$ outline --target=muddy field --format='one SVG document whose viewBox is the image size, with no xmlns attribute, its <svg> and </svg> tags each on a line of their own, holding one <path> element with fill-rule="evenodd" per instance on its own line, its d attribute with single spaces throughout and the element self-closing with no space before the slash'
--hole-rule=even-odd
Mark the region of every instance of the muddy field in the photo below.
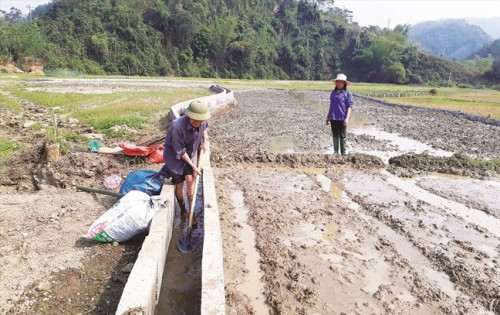
<svg viewBox="0 0 500 315">
<path fill-rule="evenodd" d="M 419 162 L 433 156 L 449 157 L 458 152 L 480 157 L 499 158 L 500 128 L 427 110 L 385 106 L 355 97 L 354 115 L 348 130 L 348 157 L 332 156 L 330 130 L 324 123 L 329 93 L 274 90 L 247 90 L 234 93 L 239 105 L 234 110 L 211 121 L 211 133 L 213 149 L 212 162 L 215 169 L 221 214 L 228 314 L 374 314 L 500 314 L 500 234 L 499 205 L 500 181 L 496 170 L 484 172 L 471 165 L 439 168 L 446 173 L 471 174 L 472 177 L 433 173 L 419 166 Z M 413 162 L 403 168 L 387 164 L 390 158 L 408 154 Z"/>
<path fill-rule="evenodd" d="M 281 314 L 401 313 L 488 314 L 500 312 L 499 273 L 499 204 L 500 181 L 497 170 L 445 160 L 457 152 L 488 158 L 499 158 L 500 128 L 422 109 L 391 107 L 357 98 L 349 132 L 348 157 L 332 156 L 330 130 L 324 123 L 329 93 L 277 90 L 236 91 L 237 105 L 211 120 L 212 162 L 216 176 L 225 255 L 224 260 L 228 314 Z M 82 238 L 89 225 L 115 202 L 115 198 L 76 192 L 75 185 L 102 188 L 102 180 L 113 173 L 124 177 L 132 170 L 152 167 L 139 160 L 97 155 L 74 150 L 54 164 L 44 164 L 43 133 L 25 126 L 28 121 L 49 128 L 52 123 L 52 111 L 18 98 L 23 107 L 22 112 L 12 116 L 0 107 L 0 136 L 11 137 L 28 144 L 27 149 L 13 157 L 14 162 L 0 172 L 0 313 L 15 314 L 111 314 L 116 308 L 130 265 L 135 259 L 144 235 L 122 244 L 97 245 Z M 67 80 L 43 84 L 52 91 L 85 93 L 134 89 L 180 88 L 148 82 L 82 82 Z M 94 130 L 69 119 L 58 122 L 59 130 L 91 135 Z M 182 295 L 185 289 L 174 273 L 171 296 Z M 178 267 L 189 274 L 199 269 L 200 261 L 198 256 L 192 261 L 193 269 Z M 432 156 L 443 156 L 444 164 L 430 165 L 427 161 Z M 151 136 L 152 128 L 135 134 L 135 141 Z M 105 138 L 104 142 L 110 147 L 123 139 Z M 188 88 L 201 88 L 199 83 L 188 83 Z M 391 158 L 399 163 L 387 165 Z M 194 279 L 191 287 L 200 286 Z"/>
</svg>

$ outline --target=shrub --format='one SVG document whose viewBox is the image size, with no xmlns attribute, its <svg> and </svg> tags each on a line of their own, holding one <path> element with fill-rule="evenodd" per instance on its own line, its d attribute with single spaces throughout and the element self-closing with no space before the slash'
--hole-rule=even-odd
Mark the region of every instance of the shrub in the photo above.
<svg viewBox="0 0 500 315">
<path fill-rule="evenodd" d="M 419 84 L 423 82 L 423 81 L 420 75 L 413 74 L 409 74 L 408 77 L 408 82 L 412 84 Z"/>
<path fill-rule="evenodd" d="M 85 73 L 88 74 L 101 75 L 105 74 L 105 72 L 98 63 L 92 60 L 85 60 L 84 65 L 85 63 Z"/>
</svg>

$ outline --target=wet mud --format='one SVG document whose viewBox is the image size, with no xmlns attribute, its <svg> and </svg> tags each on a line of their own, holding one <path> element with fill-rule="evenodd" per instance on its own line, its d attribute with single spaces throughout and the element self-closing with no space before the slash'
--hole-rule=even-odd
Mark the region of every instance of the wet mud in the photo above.
<svg viewBox="0 0 500 315">
<path fill-rule="evenodd" d="M 464 127 L 468 135 L 478 131 L 481 145 L 473 151 L 479 157 L 498 158 L 499 127 L 468 121 L 462 118 L 442 116 L 430 111 L 393 107 L 355 98 L 355 117 L 349 138 L 348 157 L 332 155 L 330 131 L 324 124 L 329 93 L 321 92 L 258 91 L 249 90 L 234 93 L 239 103 L 232 111 L 211 121 L 212 163 L 216 177 L 223 237 L 227 314 L 259 314 L 263 308 L 273 314 L 372 314 L 500 314 L 499 278 L 500 222 L 495 198 L 500 192 L 496 170 L 449 162 L 453 167 L 437 169 L 412 165 L 388 165 L 389 160 L 397 156 L 412 155 L 416 162 L 421 155 L 425 166 L 425 156 L 450 159 L 464 148 L 456 138 L 463 140 Z M 379 140 L 373 132 L 365 132 L 362 128 L 383 131 Z M 464 176 L 445 176 L 433 173 L 437 171 Z M 400 142 L 407 138 L 415 142 L 411 144 Z M 452 126 L 444 131 L 443 124 Z M 395 133 L 394 138 L 384 133 Z"/>
<path fill-rule="evenodd" d="M 500 180 L 482 181 L 459 177 L 453 178 L 441 176 L 437 178 L 423 178 L 417 181 L 418 186 L 444 198 L 449 199 L 468 206 L 468 207 L 484 211 L 498 219 L 500 219 L 500 205 L 498 193 L 500 186 Z"/>
</svg>

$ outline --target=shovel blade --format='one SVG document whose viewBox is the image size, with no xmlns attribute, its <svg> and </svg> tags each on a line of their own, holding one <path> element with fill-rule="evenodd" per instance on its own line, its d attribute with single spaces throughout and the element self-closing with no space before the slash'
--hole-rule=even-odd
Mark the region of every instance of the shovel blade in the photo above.
<svg viewBox="0 0 500 315">
<path fill-rule="evenodd" d="M 192 237 L 191 233 L 192 231 L 191 227 L 189 227 L 187 232 L 185 236 L 180 237 L 178 241 L 178 248 L 181 252 L 186 253 L 190 253 L 194 251 L 196 249 L 197 245 L 197 239 Z"/>
</svg>

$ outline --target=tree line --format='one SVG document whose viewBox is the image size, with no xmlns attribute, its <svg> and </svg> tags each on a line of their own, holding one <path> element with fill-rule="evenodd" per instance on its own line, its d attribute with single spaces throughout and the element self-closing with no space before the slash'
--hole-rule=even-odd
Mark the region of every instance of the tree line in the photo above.
<svg viewBox="0 0 500 315">
<path fill-rule="evenodd" d="M 346 72 L 351 80 L 369 82 L 446 84 L 452 72 L 454 82 L 489 84 L 488 78 L 471 63 L 461 63 L 426 54 L 408 42 L 408 25 L 399 25 L 392 30 L 375 27 L 359 27 L 352 19 L 352 11 L 335 8 L 334 0 L 307 1 L 303 0 L 141 0 L 58 0 L 35 10 L 30 20 L 22 17 L 14 8 L 9 12 L 0 12 L 0 60 L 14 62 L 31 58 L 44 61 L 45 69 L 54 70 L 61 69 L 78 70 L 88 74 L 211 77 L 255 79 L 284 79 L 323 80 L 330 79 L 340 72 Z"/>
</svg>

